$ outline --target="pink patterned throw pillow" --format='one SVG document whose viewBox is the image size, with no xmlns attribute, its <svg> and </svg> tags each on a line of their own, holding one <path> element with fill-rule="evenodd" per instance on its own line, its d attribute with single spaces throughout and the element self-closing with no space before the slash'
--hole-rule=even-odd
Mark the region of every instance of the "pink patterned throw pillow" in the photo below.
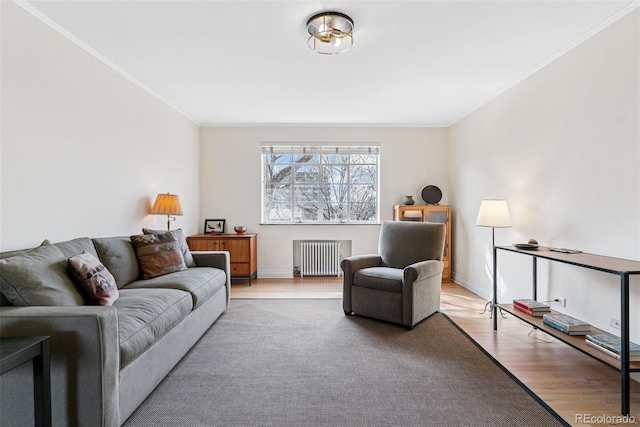
<svg viewBox="0 0 640 427">
<path fill-rule="evenodd" d="M 83 253 L 72 257 L 68 259 L 68 267 L 76 281 L 83 286 L 90 298 L 91 302 L 104 306 L 110 306 L 118 299 L 119 294 L 114 277 L 112 275 L 96 257 L 89 253 L 83 251 Z"/>
</svg>

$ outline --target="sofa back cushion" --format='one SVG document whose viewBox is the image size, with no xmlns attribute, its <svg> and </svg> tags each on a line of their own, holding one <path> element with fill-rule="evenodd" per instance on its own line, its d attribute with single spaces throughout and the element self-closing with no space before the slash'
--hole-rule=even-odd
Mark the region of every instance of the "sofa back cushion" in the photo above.
<svg viewBox="0 0 640 427">
<path fill-rule="evenodd" d="M 93 240 L 99 259 L 106 268 L 113 276 L 119 289 L 128 284 L 138 279 L 140 275 L 140 271 L 134 248 L 128 236 L 117 237 L 95 238 Z"/>
<path fill-rule="evenodd" d="M 44 241 L 42 245 L 27 252 L 0 260 L 0 291 L 14 306 L 77 306 L 84 305 L 84 299 L 67 273 L 67 257 L 55 246 L 51 245 L 49 241 Z"/>
<path fill-rule="evenodd" d="M 81 254 L 84 252 L 86 252 L 96 257 L 98 256 L 94 246 L 93 242 L 90 238 L 86 237 L 82 237 L 71 240 L 57 243 L 54 244 L 62 253 L 66 258 Z"/>
<path fill-rule="evenodd" d="M 17 250 L 4 252 L 0 253 L 0 259 L 2 259 L 21 254 L 25 253 L 29 251 L 29 249 L 25 249 L 21 250 Z M 11 306 L 13 305 L 7 297 L 0 291 L 0 306 Z"/>
</svg>

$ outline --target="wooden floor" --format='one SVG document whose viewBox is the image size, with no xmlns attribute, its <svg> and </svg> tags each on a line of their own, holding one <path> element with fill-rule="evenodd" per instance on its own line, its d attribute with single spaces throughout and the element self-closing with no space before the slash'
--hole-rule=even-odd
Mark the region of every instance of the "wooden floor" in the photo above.
<svg viewBox="0 0 640 427">
<path fill-rule="evenodd" d="M 591 425 L 624 425 L 630 422 L 620 418 L 620 373 L 537 330 L 533 329 L 513 316 L 499 319 L 497 333 L 492 328 L 492 321 L 487 313 L 480 315 L 485 303 L 481 298 L 455 283 L 443 283 L 441 309 L 488 352 L 570 424 L 578 426 Z M 342 298 L 342 283 L 340 278 L 324 278 L 268 279 L 253 280 L 251 287 L 246 280 L 234 280 L 232 287 L 232 298 Z M 632 380 L 631 415 L 635 420 L 635 425 L 640 425 L 640 384 Z"/>
</svg>

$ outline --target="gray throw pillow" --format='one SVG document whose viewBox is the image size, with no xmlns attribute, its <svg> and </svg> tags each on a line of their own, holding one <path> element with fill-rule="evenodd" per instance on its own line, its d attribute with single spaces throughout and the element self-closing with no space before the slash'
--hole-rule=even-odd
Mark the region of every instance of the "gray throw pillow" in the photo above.
<svg viewBox="0 0 640 427">
<path fill-rule="evenodd" d="M 4 296 L 15 306 L 77 306 L 84 305 L 84 299 L 67 273 L 66 267 L 67 260 L 60 250 L 45 239 L 42 245 L 25 253 L 0 260 L 0 289 Z"/>
<path fill-rule="evenodd" d="M 196 264 L 187 244 L 186 238 L 182 229 L 171 230 L 175 233 L 183 255 L 184 261 L 187 267 L 195 267 Z M 168 232 L 164 230 L 156 230 L 145 228 L 142 229 L 143 234 L 147 235 L 156 234 L 162 234 Z"/>
</svg>

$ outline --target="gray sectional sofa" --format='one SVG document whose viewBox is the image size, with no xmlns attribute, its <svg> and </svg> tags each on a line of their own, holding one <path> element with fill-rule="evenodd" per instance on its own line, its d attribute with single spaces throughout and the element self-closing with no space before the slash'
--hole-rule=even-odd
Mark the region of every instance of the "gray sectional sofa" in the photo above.
<svg viewBox="0 0 640 427">
<path fill-rule="evenodd" d="M 186 269 L 142 281 L 138 259 L 130 237 L 84 238 L 53 244 L 46 242 L 37 249 L 0 253 L 0 281 L 2 292 L 0 299 L 0 336 L 50 335 L 51 357 L 52 413 L 53 425 L 118 426 L 125 421 L 225 310 L 230 300 L 230 263 L 228 251 L 190 253 L 180 231 Z M 116 280 L 119 296 L 112 306 L 87 305 L 77 301 L 76 289 L 69 289 L 67 266 L 67 258 L 85 252 L 95 255 Z M 30 373 L 26 366 L 22 373 L 18 368 L 2 376 L 2 399 L 0 410 L 3 425 L 22 425 L 31 405 L 19 396 L 30 389 L 23 383 Z M 22 286 L 31 281 L 44 292 L 37 296 L 51 303 L 17 307 L 15 293 L 8 299 L 6 294 L 13 291 L 6 280 L 17 282 Z"/>
</svg>

